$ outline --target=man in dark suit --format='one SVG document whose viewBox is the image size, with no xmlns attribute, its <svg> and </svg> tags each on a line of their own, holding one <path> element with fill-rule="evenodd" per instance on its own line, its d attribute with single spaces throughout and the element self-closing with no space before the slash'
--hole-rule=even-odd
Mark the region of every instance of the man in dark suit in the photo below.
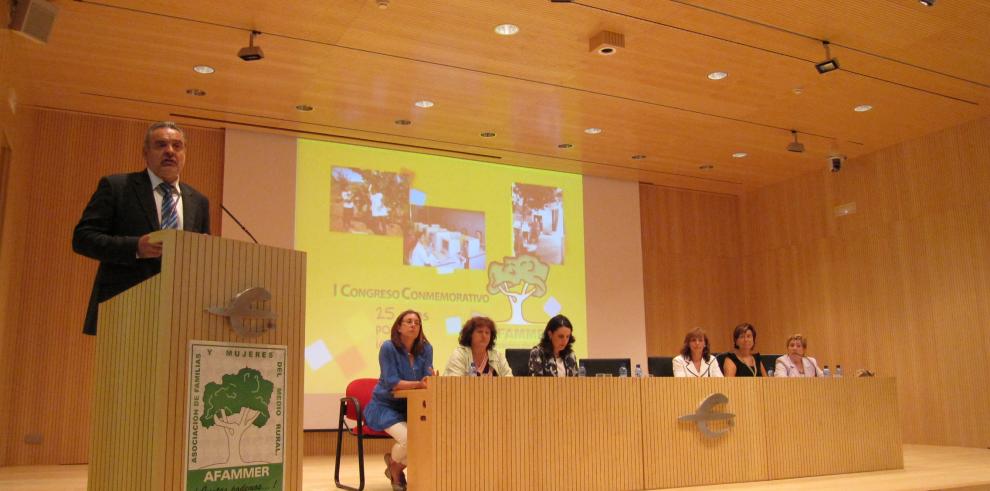
<svg viewBox="0 0 990 491">
<path fill-rule="evenodd" d="M 162 244 L 149 242 L 149 233 L 164 228 L 177 228 L 191 232 L 209 233 L 209 203 L 207 198 L 187 184 L 179 182 L 179 176 L 185 163 L 186 153 L 184 132 L 173 122 L 158 122 L 151 125 L 146 134 L 143 153 L 147 169 L 138 172 L 103 176 L 74 231 L 72 244 L 75 252 L 100 261 L 91 296 L 83 330 L 85 334 L 96 335 L 98 304 L 160 272 Z"/>
</svg>

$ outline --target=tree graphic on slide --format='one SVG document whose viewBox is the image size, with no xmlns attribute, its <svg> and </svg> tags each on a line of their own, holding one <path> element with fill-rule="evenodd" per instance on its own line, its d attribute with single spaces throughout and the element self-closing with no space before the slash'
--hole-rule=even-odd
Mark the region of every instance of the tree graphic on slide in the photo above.
<svg viewBox="0 0 990 491">
<path fill-rule="evenodd" d="M 488 272 L 489 280 L 487 289 L 490 294 L 500 293 L 506 295 L 512 309 L 512 315 L 510 319 L 502 322 L 512 325 L 524 325 L 529 323 L 523 316 L 522 305 L 530 296 L 541 297 L 548 291 L 546 283 L 549 273 L 549 266 L 533 256 L 525 254 L 517 257 L 504 257 L 502 263 L 493 261 L 489 265 Z"/>
<path fill-rule="evenodd" d="M 223 429 L 228 439 L 229 456 L 225 466 L 239 466 L 247 464 L 241 456 L 240 445 L 244 433 L 253 426 L 261 429 L 270 419 L 269 406 L 274 386 L 272 382 L 265 380 L 259 371 L 251 368 L 243 368 L 236 374 L 227 374 L 222 376 L 222 383 L 218 384 L 213 382 L 207 384 L 204 391 L 204 412 L 199 421 L 205 429 L 216 425 Z"/>
</svg>

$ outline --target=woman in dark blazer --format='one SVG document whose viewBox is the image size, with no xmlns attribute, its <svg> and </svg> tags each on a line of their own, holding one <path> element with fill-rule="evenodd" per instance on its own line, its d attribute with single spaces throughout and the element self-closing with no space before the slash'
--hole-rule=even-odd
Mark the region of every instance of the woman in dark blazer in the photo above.
<svg viewBox="0 0 990 491">
<path fill-rule="evenodd" d="M 568 318 L 562 315 L 557 315 L 549 320 L 543 334 L 540 343 L 531 350 L 529 360 L 529 373 L 534 376 L 572 377 L 578 375 L 577 359 L 573 351 L 573 346 L 575 339 L 572 334 L 573 328 Z"/>
</svg>

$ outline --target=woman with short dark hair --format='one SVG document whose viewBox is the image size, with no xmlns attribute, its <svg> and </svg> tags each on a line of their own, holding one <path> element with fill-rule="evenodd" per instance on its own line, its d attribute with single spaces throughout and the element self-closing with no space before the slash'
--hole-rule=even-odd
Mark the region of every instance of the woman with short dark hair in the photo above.
<svg viewBox="0 0 990 491">
<path fill-rule="evenodd" d="M 572 348 L 576 338 L 572 335 L 573 327 L 568 318 L 562 315 L 557 315 L 549 320 L 543 333 L 540 343 L 531 350 L 529 358 L 529 370 L 531 375 L 535 376 L 572 377 L 578 375 L 577 360 Z"/>
<path fill-rule="evenodd" d="M 444 371 L 443 376 L 481 375 L 486 376 L 512 376 L 512 371 L 505 359 L 495 348 L 497 330 L 494 322 L 489 317 L 473 317 L 466 322 L 459 333 L 459 345 L 451 355 Z M 472 374 L 472 365 L 474 369 Z"/>
<path fill-rule="evenodd" d="M 734 351 L 728 353 L 723 363 L 723 372 L 725 377 L 758 377 L 767 376 L 761 362 L 761 356 L 758 352 L 754 352 L 756 337 L 755 327 L 748 323 L 737 325 L 733 332 Z"/>
</svg>

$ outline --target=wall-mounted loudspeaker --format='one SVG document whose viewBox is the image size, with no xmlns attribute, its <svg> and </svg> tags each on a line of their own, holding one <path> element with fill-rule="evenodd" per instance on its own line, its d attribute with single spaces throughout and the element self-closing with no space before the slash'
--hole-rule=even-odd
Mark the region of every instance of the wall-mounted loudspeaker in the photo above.
<svg viewBox="0 0 990 491">
<path fill-rule="evenodd" d="M 46 43 L 52 31 L 59 8 L 47 0 L 15 0 L 16 5 L 10 26 L 12 30 L 32 40 L 42 43 Z"/>
</svg>

